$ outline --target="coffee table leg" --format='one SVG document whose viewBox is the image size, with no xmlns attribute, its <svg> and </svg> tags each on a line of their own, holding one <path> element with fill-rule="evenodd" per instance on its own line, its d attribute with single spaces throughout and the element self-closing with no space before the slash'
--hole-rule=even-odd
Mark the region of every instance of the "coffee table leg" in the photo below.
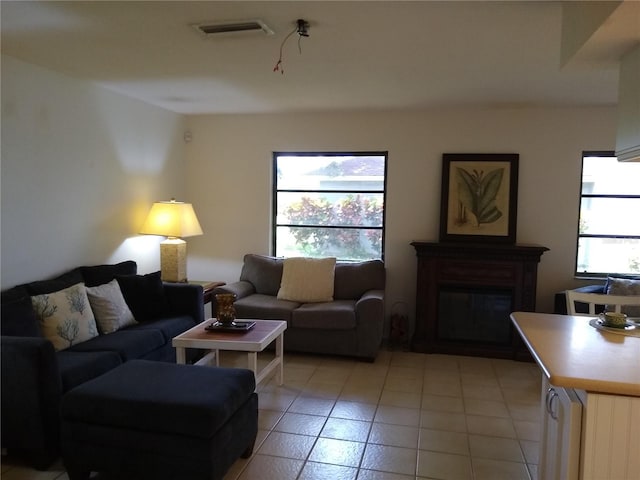
<svg viewBox="0 0 640 480">
<path fill-rule="evenodd" d="M 257 358 L 257 352 L 248 352 L 248 368 L 254 372 L 254 376 L 256 377 L 256 384 L 258 381 Z"/>
<path fill-rule="evenodd" d="M 276 380 L 279 385 L 283 385 L 284 378 L 283 361 L 283 334 L 280 334 L 276 339 L 276 343 L 275 354 L 278 360 L 278 368 L 276 376 Z"/>
<path fill-rule="evenodd" d="M 176 349 L 176 362 L 179 364 L 185 364 L 186 362 L 185 352 L 185 348 L 179 347 L 175 347 Z"/>
</svg>

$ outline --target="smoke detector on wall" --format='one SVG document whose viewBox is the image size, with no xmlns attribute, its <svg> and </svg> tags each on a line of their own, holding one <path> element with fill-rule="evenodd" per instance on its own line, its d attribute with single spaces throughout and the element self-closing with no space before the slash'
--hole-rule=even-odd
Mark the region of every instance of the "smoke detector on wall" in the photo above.
<svg viewBox="0 0 640 480">
<path fill-rule="evenodd" d="M 261 20 L 244 20 L 246 21 L 241 21 L 221 23 L 215 23 L 209 22 L 192 25 L 196 30 L 206 37 L 210 37 L 222 34 L 245 32 L 262 32 L 267 35 L 273 35 L 274 33 L 272 29 Z"/>
</svg>

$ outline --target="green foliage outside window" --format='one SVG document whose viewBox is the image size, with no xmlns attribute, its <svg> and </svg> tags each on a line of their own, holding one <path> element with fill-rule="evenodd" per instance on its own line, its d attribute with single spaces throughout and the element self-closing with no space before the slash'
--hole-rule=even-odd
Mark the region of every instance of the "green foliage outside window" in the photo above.
<svg viewBox="0 0 640 480">
<path fill-rule="evenodd" d="M 305 254 L 312 255 L 323 255 L 332 250 L 339 249 L 350 259 L 356 259 L 370 256 L 370 250 L 380 251 L 382 239 L 381 230 L 377 228 L 367 229 L 361 227 L 379 227 L 382 223 L 383 206 L 377 200 L 360 195 L 349 194 L 336 205 L 323 198 L 302 197 L 300 201 L 290 205 L 284 212 L 291 225 L 311 225 L 313 226 L 290 227 L 290 231 L 297 243 Z M 332 229 L 321 227 L 325 225 L 342 226 L 358 226 L 358 229 L 340 228 Z"/>
</svg>

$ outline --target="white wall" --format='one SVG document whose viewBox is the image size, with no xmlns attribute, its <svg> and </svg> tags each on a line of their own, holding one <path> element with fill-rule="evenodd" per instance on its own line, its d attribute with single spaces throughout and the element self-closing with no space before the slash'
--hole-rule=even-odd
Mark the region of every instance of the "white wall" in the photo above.
<svg viewBox="0 0 640 480">
<path fill-rule="evenodd" d="M 613 150 L 615 139 L 615 108 L 497 108 L 438 110 L 411 112 L 326 113 L 308 114 L 191 116 L 186 119 L 194 140 L 187 147 L 187 186 L 205 234 L 189 240 L 189 278 L 237 281 L 245 252 L 270 254 L 271 164 L 273 151 L 342 151 L 389 150 L 388 175 L 386 247 L 386 265 L 388 270 L 387 309 L 397 301 L 407 302 L 413 319 L 416 271 L 415 250 L 409 245 L 412 240 L 438 241 L 442 153 L 519 153 L 520 159 L 517 243 L 543 244 L 551 250 L 542 256 L 539 268 L 537 310 L 552 311 L 553 294 L 557 291 L 584 284 L 573 279 L 582 150 Z"/>
<path fill-rule="evenodd" d="M 74 79 L 2 55 L 1 270 L 2 289 L 23 282 L 42 279 L 83 264 L 93 264 L 135 259 L 142 273 L 159 269 L 159 237 L 138 236 L 137 232 L 153 201 L 175 197 L 183 200 L 185 192 L 184 171 L 183 117 L 106 90 L 88 82 Z"/>
</svg>

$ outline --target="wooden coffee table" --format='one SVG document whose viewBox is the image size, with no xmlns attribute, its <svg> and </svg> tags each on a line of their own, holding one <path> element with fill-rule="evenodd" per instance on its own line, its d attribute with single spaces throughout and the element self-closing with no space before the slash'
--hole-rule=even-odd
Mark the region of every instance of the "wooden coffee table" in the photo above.
<svg viewBox="0 0 640 480">
<path fill-rule="evenodd" d="M 206 326 L 211 324 L 216 319 L 209 319 L 202 323 L 173 338 L 172 344 L 176 349 L 177 363 L 186 364 L 185 349 L 192 348 L 209 350 L 208 354 L 198 361 L 196 365 L 207 365 L 215 356 L 215 365 L 219 366 L 219 350 L 236 351 L 246 351 L 248 355 L 248 368 L 253 371 L 256 379 L 256 385 L 276 369 L 276 379 L 279 385 L 283 385 L 283 334 L 287 326 L 286 321 L 242 319 L 244 321 L 255 321 L 255 326 L 247 332 L 214 332 L 205 330 Z M 275 340 L 275 358 L 259 372 L 257 366 L 257 353 L 262 351 Z"/>
</svg>

